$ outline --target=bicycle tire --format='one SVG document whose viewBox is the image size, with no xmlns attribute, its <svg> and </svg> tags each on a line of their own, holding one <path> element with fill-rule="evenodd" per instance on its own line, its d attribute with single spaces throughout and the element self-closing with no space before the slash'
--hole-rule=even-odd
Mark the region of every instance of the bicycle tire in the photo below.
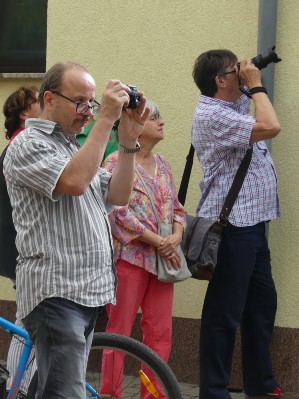
<svg viewBox="0 0 299 399">
<path fill-rule="evenodd" d="M 141 363 L 153 373 L 155 380 L 151 382 L 159 381 L 160 387 L 156 387 L 159 392 L 159 396 L 152 395 L 151 397 L 164 397 L 168 399 L 183 399 L 179 384 L 174 374 L 170 368 L 155 352 L 145 345 L 138 341 L 129 337 L 117 334 L 105 333 L 95 333 L 92 344 L 91 353 L 89 358 L 92 363 L 93 351 L 106 349 L 117 350 L 124 354 L 123 367 L 125 370 L 123 380 L 118 383 L 125 385 L 124 391 L 130 391 L 132 395 L 123 397 L 139 398 L 140 392 L 138 388 L 140 385 L 140 379 L 139 372 Z M 97 364 L 97 372 L 101 371 L 101 358 L 98 354 L 94 357 L 98 359 Z M 129 375 L 126 372 L 126 366 L 130 366 Z M 160 392 L 161 386 L 163 391 L 164 392 Z M 106 393 L 112 395 L 109 391 Z M 127 362 L 130 364 L 125 364 Z"/>
<path fill-rule="evenodd" d="M 129 374 L 124 373 L 121 380 L 117 381 L 117 387 L 122 386 L 121 396 L 113 396 L 114 392 L 105 393 L 105 398 L 117 398 L 121 397 L 134 399 L 140 397 L 140 389 L 141 383 L 139 373 L 141 363 L 151 370 L 154 376 L 154 381 L 151 380 L 159 396 L 150 395 L 151 398 L 162 397 L 168 399 L 184 399 L 178 382 L 174 374 L 170 368 L 155 352 L 145 345 L 138 341 L 129 337 L 117 334 L 103 333 L 95 333 L 93 339 L 87 369 L 86 382 L 90 384 L 97 393 L 101 384 L 102 350 L 107 349 L 116 351 L 125 354 L 122 367 L 126 370 L 126 362 L 129 363 Z M 27 399 L 34 399 L 37 386 L 37 373 L 35 373 L 28 389 Z M 159 381 L 158 387 L 155 382 Z"/>
</svg>

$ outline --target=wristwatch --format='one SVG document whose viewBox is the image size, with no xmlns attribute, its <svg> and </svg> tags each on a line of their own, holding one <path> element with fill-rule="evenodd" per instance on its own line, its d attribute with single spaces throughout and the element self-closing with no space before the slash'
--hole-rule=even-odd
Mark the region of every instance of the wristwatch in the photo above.
<svg viewBox="0 0 299 399">
<path fill-rule="evenodd" d="M 140 145 L 137 141 L 136 143 L 136 147 L 134 148 L 129 148 L 125 147 L 120 144 L 118 144 L 118 149 L 120 152 L 129 153 L 135 153 L 139 151 L 140 149 Z"/>
</svg>

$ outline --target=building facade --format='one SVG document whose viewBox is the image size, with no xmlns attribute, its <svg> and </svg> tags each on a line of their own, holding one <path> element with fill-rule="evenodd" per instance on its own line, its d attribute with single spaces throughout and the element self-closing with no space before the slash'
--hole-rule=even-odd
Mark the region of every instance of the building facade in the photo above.
<svg viewBox="0 0 299 399">
<path fill-rule="evenodd" d="M 204 51 L 215 48 L 228 48 L 237 54 L 240 59 L 254 57 L 257 53 L 260 28 L 261 8 L 271 1 L 221 0 L 172 0 L 166 1 L 124 0 L 48 0 L 47 17 L 46 69 L 58 61 L 73 61 L 81 63 L 89 69 L 97 84 L 97 98 L 100 102 L 101 92 L 107 80 L 116 78 L 135 85 L 158 104 L 165 122 L 165 139 L 157 148 L 171 163 L 178 188 L 190 143 L 190 134 L 193 114 L 199 93 L 192 79 L 193 64 L 198 55 Z M 299 358 L 299 201 L 299 187 L 297 183 L 299 166 L 299 116 L 297 100 L 299 93 L 297 89 L 299 53 L 299 11 L 297 0 L 273 0 L 277 5 L 275 35 L 276 50 L 283 61 L 275 66 L 273 102 L 282 125 L 282 131 L 272 143 L 271 152 L 278 172 L 282 219 L 270 223 L 269 240 L 272 256 L 273 273 L 278 293 L 278 309 L 271 351 L 275 373 L 280 383 L 286 390 L 299 388 L 297 373 Z M 198 349 L 201 309 L 207 283 L 191 280 L 176 285 L 174 309 L 174 339 L 171 365 L 181 381 L 198 383 Z M 40 85 L 43 73 L 8 73 L 0 74 L 0 104 L 14 90 L 22 85 Z M 15 304 L 15 293 L 9 280 L 0 277 L 0 313 L 14 320 Z M 202 171 L 195 161 L 190 183 L 186 205 L 187 212 L 194 213 L 200 194 L 198 186 Z M 239 335 L 237 337 L 233 368 L 232 387 L 242 388 Z M 0 138 L 1 150 L 5 145 L 3 118 L 1 113 L 0 122 L 3 132 Z M 6 345 L 0 335 L 0 347 L 5 351 Z M 140 334 L 136 323 L 136 337 Z"/>
</svg>

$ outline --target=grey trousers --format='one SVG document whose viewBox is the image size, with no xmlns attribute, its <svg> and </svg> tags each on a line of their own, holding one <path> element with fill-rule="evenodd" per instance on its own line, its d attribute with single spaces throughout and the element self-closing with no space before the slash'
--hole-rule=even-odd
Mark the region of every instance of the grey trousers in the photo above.
<svg viewBox="0 0 299 399">
<path fill-rule="evenodd" d="M 85 377 L 87 362 L 92 340 L 94 328 L 98 313 L 98 308 L 92 308 L 83 306 L 63 298 L 48 298 L 40 303 L 34 310 L 22 320 L 35 346 L 36 357 L 38 373 L 38 387 L 36 399 L 81 399 L 86 396 L 85 383 Z"/>
</svg>

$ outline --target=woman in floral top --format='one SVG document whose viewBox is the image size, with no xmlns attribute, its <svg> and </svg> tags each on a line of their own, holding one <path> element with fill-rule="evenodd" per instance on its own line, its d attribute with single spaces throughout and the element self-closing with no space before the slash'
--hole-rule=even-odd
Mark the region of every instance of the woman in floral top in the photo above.
<svg viewBox="0 0 299 399">
<path fill-rule="evenodd" d="M 162 155 L 152 153 L 154 146 L 164 138 L 163 129 L 164 124 L 157 107 L 154 103 L 147 101 L 151 111 L 139 140 L 141 148 L 136 155 L 136 168 L 146 183 L 151 193 L 161 221 L 168 223 L 173 223 L 173 234 L 164 238 L 158 235 L 158 225 L 147 191 L 136 173 L 133 190 L 129 205 L 115 208 L 110 216 L 110 220 L 114 242 L 115 257 L 118 279 L 116 298 L 116 305 L 107 305 L 108 321 L 106 331 L 130 336 L 138 308 L 142 310 L 141 326 L 143 333 L 143 342 L 157 353 L 167 362 L 171 351 L 172 327 L 173 283 L 161 283 L 157 278 L 157 262 L 156 255 L 157 251 L 164 256 L 169 264 L 176 268 L 180 267 L 180 261 L 176 249 L 181 241 L 186 221 L 184 210 L 178 199 L 170 165 Z M 100 391 L 101 395 L 112 395 L 116 398 L 120 397 L 121 387 L 116 387 L 120 379 L 122 359 L 116 360 L 112 353 L 107 351 L 103 356 L 103 372 L 102 383 Z M 112 171 L 117 161 L 118 153 L 114 152 L 106 159 L 103 165 L 107 170 Z M 140 398 L 144 399 L 152 397 L 142 385 Z M 164 398 L 163 392 L 159 392 L 160 398 Z M 151 374 L 147 369 L 146 373 Z"/>
</svg>

